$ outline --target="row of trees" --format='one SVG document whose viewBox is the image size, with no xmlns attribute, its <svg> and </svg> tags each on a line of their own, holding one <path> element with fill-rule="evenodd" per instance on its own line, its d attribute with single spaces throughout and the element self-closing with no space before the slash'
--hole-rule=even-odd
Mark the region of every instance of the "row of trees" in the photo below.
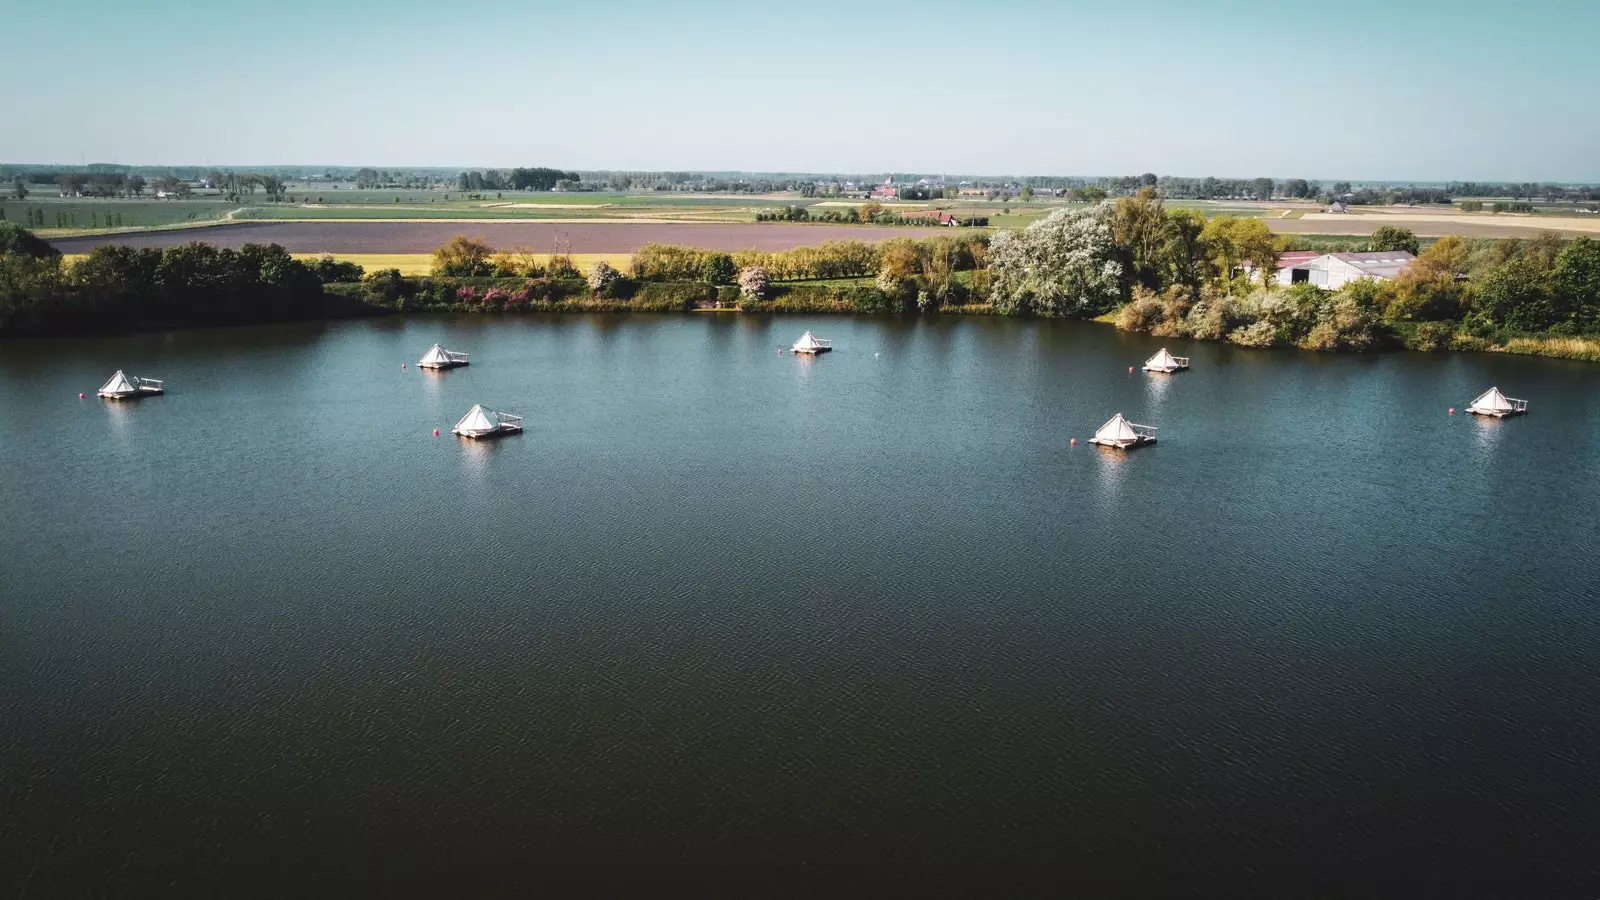
<svg viewBox="0 0 1600 900">
<path fill-rule="evenodd" d="M 582 179 L 578 173 L 549 168 L 538 167 L 503 170 L 463 171 L 457 178 L 457 188 L 463 191 L 506 190 L 549 191 L 557 188 L 568 189 L 581 183 Z"/>
<path fill-rule="evenodd" d="M 757 222 L 811 222 L 853 224 L 872 224 L 939 227 L 944 226 L 937 217 L 926 212 L 903 214 L 891 211 L 878 202 L 868 202 L 858 206 L 815 210 L 795 205 L 758 210 L 754 217 Z M 957 218 L 962 227 L 980 227 L 988 225 L 988 217 L 961 215 Z"/>
<path fill-rule="evenodd" d="M 359 269 L 330 260 L 310 266 L 293 258 L 281 246 L 248 244 L 236 250 L 195 243 L 161 250 L 114 246 L 101 246 L 69 266 L 52 247 L 13 223 L 0 222 L 0 336 L 106 333 L 129 329 L 261 322 L 328 315 L 343 310 L 324 299 L 322 275 L 345 280 L 360 275 Z"/>
</svg>

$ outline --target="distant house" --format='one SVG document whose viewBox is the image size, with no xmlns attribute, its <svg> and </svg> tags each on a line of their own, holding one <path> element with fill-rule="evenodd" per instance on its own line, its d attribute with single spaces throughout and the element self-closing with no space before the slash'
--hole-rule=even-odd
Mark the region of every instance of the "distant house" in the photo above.
<svg viewBox="0 0 1600 900">
<path fill-rule="evenodd" d="M 883 184 L 873 188 L 869 195 L 873 199 L 884 199 L 893 200 L 898 198 L 898 190 L 893 184 L 891 179 L 887 179 Z"/>
<path fill-rule="evenodd" d="M 1395 278 L 1415 260 L 1414 255 L 1407 251 L 1374 251 L 1370 252 L 1322 254 L 1304 258 L 1305 252 L 1285 253 L 1279 261 L 1275 280 L 1280 284 L 1310 283 L 1331 290 L 1337 290 L 1352 281 L 1367 278 L 1383 281 Z"/>
<path fill-rule="evenodd" d="M 1348 206 L 1346 202 L 1341 200 L 1334 200 L 1329 204 L 1328 213 L 1338 213 L 1343 214 L 1348 212 Z"/>
<path fill-rule="evenodd" d="M 941 210 L 929 210 L 904 214 L 906 218 L 926 218 L 936 220 L 940 226 L 951 227 L 959 227 L 964 223 L 952 212 Z"/>
</svg>

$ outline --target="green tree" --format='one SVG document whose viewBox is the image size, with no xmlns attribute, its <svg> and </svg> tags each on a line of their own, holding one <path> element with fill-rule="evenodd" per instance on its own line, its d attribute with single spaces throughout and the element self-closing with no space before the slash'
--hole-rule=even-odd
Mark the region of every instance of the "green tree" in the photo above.
<svg viewBox="0 0 1600 900">
<path fill-rule="evenodd" d="M 1226 284 L 1232 285 L 1236 273 L 1249 262 L 1261 276 L 1263 284 L 1269 284 L 1276 273 L 1276 263 L 1279 251 L 1276 239 L 1264 221 L 1258 218 L 1242 218 L 1230 216 L 1218 216 L 1208 221 L 1201 235 L 1216 277 Z"/>
<path fill-rule="evenodd" d="M 1152 187 L 1143 187 L 1136 196 L 1121 198 L 1116 203 L 1111 218 L 1112 235 L 1119 249 L 1125 277 L 1133 284 L 1141 285 L 1152 291 L 1158 292 L 1162 289 L 1163 259 L 1167 235 L 1167 218 L 1162 199 Z"/>
<path fill-rule="evenodd" d="M 1370 249 L 1374 251 L 1406 251 L 1415 255 L 1420 252 L 1420 242 L 1415 233 L 1408 229 L 1385 224 L 1374 231 L 1369 243 Z"/>
<path fill-rule="evenodd" d="M 25 183 L 23 177 L 19 176 L 15 178 L 12 192 L 15 199 L 19 201 L 25 200 L 29 193 Z"/>
<path fill-rule="evenodd" d="M 1587 237 L 1579 237 L 1568 244 L 1557 257 L 1552 273 L 1552 280 L 1561 305 L 1577 330 L 1588 332 L 1600 331 L 1600 242 Z"/>
<path fill-rule="evenodd" d="M 0 255 L 23 255 L 43 259 L 58 258 L 61 254 L 48 243 L 17 223 L 6 221 L 0 221 Z"/>
<path fill-rule="evenodd" d="M 1024 202 L 1030 202 L 1034 195 L 1034 190 L 1030 187 L 1024 187 L 1019 194 L 1019 199 Z"/>
<path fill-rule="evenodd" d="M 1470 295 L 1472 318 L 1480 324 L 1500 325 L 1520 331 L 1542 331 L 1555 324 L 1559 317 L 1556 301 L 1545 274 L 1532 259 L 1522 256 L 1507 261 L 1473 284 Z"/>
<path fill-rule="evenodd" d="M 1197 210 L 1179 209 L 1168 212 L 1161 254 L 1166 282 L 1186 288 L 1191 301 L 1198 300 L 1205 280 L 1207 249 L 1202 238 L 1206 222 L 1204 214 Z"/>
<path fill-rule="evenodd" d="M 1252 192 L 1255 198 L 1260 201 L 1271 201 L 1274 188 L 1274 181 L 1270 178 L 1255 178 L 1252 183 Z"/>
</svg>

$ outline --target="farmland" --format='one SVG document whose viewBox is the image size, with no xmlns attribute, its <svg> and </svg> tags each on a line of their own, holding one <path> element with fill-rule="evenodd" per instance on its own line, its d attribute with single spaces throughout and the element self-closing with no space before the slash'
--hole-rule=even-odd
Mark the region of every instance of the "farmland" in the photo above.
<svg viewBox="0 0 1600 900">
<path fill-rule="evenodd" d="M 168 247 L 199 239 L 220 247 L 237 247 L 246 243 L 277 243 L 296 255 L 329 253 L 344 257 L 363 254 L 427 254 L 462 232 L 481 236 L 495 248 L 506 249 L 524 247 L 537 252 L 570 252 L 574 254 L 630 254 L 646 243 L 672 243 L 726 251 L 746 249 L 777 251 L 834 240 L 880 241 L 895 237 L 926 237 L 941 233 L 938 229 L 911 227 L 849 226 L 737 223 L 586 222 L 567 224 L 545 222 L 493 223 L 466 226 L 451 222 L 253 222 L 219 226 L 198 234 L 183 231 L 53 238 L 54 247 L 67 254 L 86 253 L 98 245 L 121 244 L 139 247 Z"/>
<path fill-rule="evenodd" d="M 776 249 L 837 238 L 885 239 L 903 233 L 925 237 L 928 229 L 813 223 L 755 223 L 757 212 L 783 206 L 802 207 L 814 214 L 862 206 L 866 201 L 784 194 L 693 194 L 658 191 L 612 192 L 476 192 L 412 189 L 358 190 L 344 184 L 289 184 L 281 204 L 249 193 L 230 203 L 217 192 L 204 190 L 185 200 L 60 198 L 53 186 L 36 185 L 27 200 L 0 200 L 0 214 L 13 221 L 43 220 L 37 232 L 67 248 L 92 247 L 107 240 L 153 247 L 195 238 L 230 245 L 247 240 L 279 240 L 296 253 L 412 254 L 427 252 L 454 234 L 485 232 L 493 244 L 553 251 L 561 241 L 572 240 L 572 253 L 626 253 L 646 242 L 716 241 L 707 247 Z M 1381 225 L 1399 225 L 1427 238 L 1449 234 L 1490 238 L 1525 237 L 1546 229 L 1567 237 L 1600 233 L 1600 216 L 1536 204 L 1534 214 L 1466 213 L 1453 206 L 1401 207 L 1356 206 L 1345 214 L 1325 213 L 1320 205 L 1303 201 L 1169 200 L 1166 208 L 1195 210 L 1207 216 L 1261 217 L 1274 232 L 1296 235 L 1365 236 Z M 1020 228 L 1070 203 L 1059 199 L 995 200 L 972 196 L 955 199 L 884 204 L 891 216 L 938 209 L 987 218 L 991 228 Z M 211 226 L 231 222 L 225 231 L 185 235 L 143 233 L 150 230 Z M 710 224 L 724 230 L 699 231 Z"/>
</svg>

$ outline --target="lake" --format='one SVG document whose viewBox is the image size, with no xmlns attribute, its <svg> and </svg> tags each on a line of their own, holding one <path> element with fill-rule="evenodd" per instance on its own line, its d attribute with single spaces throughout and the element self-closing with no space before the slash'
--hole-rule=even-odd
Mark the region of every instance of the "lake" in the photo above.
<svg viewBox="0 0 1600 900">
<path fill-rule="evenodd" d="M 1004 320 L 701 316 L 402 318 L 0 345 L 0 568 L 0 896 L 438 896 L 570 894 L 1100 896 L 1594 897 L 1600 885 L 1600 365 L 1484 354 L 1334 356 L 1165 341 L 1194 368 L 1176 377 L 1129 373 L 1164 342 L 1101 325 Z M 474 402 L 526 416 L 527 433 L 484 444 L 449 435 Z M 1160 444 L 1124 454 L 1084 442 L 1116 411 L 1160 428 Z M 119 405 L 94 396 L 116 368 L 166 381 L 167 395 Z M 1490 384 L 1532 402 L 1527 417 L 1482 422 L 1462 408 Z M 423 373 L 414 363 L 433 342 L 472 353 L 469 368 Z M 838 350 L 813 360 L 778 353 L 809 327 Z"/>
</svg>

